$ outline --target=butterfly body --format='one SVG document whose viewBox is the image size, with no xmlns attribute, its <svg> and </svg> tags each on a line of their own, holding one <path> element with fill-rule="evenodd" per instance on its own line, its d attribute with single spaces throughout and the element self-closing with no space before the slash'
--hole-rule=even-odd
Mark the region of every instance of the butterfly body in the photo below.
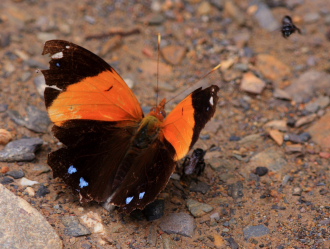
<svg viewBox="0 0 330 249">
<path fill-rule="evenodd" d="M 185 156 L 197 140 L 201 130 L 214 114 L 218 98 L 217 93 L 220 87 L 213 85 L 204 89 L 198 88 L 177 105 L 174 110 L 166 116 L 165 109 L 165 99 L 148 114 L 144 115 L 137 99 L 124 81 L 112 67 L 96 55 L 85 49 L 70 42 L 59 40 L 46 41 L 43 54 L 51 54 L 50 70 L 43 70 L 47 86 L 45 90 L 45 103 L 50 117 L 54 124 L 53 129 L 54 136 L 65 145 L 58 150 L 49 154 L 48 163 L 52 169 L 55 177 L 60 177 L 73 189 L 79 193 L 81 202 L 95 201 L 100 202 L 108 202 L 119 207 L 120 211 L 129 213 L 135 209 L 143 209 L 148 203 L 152 202 L 165 187 L 176 166 L 176 162 Z"/>
</svg>

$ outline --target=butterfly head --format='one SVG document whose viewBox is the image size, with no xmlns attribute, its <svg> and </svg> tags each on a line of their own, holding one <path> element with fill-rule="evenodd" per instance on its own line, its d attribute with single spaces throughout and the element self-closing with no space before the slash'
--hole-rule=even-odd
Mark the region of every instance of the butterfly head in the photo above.
<svg viewBox="0 0 330 249">
<path fill-rule="evenodd" d="M 166 100 L 167 99 L 163 99 L 159 104 L 157 107 L 153 107 L 151 110 L 149 115 L 152 116 L 156 117 L 158 120 L 162 122 L 166 116 L 165 108 Z"/>
</svg>

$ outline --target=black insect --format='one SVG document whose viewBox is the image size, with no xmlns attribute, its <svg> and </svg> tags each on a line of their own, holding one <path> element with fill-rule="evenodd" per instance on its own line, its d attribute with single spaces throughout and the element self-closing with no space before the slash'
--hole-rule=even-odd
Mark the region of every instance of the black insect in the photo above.
<svg viewBox="0 0 330 249">
<path fill-rule="evenodd" d="M 194 150 L 191 157 L 186 157 L 183 163 L 183 174 L 186 175 L 190 175 L 194 173 L 195 173 L 199 176 L 204 171 L 205 165 L 204 158 L 206 151 L 205 151 L 202 149 L 198 148 Z"/>
<path fill-rule="evenodd" d="M 285 38 L 287 38 L 296 31 L 300 34 L 301 34 L 301 30 L 297 27 L 294 24 L 291 17 L 289 16 L 284 16 L 282 20 L 282 29 L 281 27 L 282 36 Z"/>
</svg>

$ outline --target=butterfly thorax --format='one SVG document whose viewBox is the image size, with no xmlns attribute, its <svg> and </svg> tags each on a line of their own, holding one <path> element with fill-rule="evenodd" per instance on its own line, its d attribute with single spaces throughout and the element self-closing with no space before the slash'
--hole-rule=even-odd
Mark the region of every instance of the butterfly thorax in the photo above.
<svg viewBox="0 0 330 249">
<path fill-rule="evenodd" d="M 164 108 L 165 106 L 166 101 L 165 99 L 161 101 L 161 103 L 156 107 L 152 108 L 150 112 L 147 116 L 143 118 L 141 122 L 133 143 L 137 148 L 144 149 L 146 148 L 156 140 L 159 136 L 159 135 L 161 128 L 161 124 L 163 121 L 166 115 Z"/>
</svg>

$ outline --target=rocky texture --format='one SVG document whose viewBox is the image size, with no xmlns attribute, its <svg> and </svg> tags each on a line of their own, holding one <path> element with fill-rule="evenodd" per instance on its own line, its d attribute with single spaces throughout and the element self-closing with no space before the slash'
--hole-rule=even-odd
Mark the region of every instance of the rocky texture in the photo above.
<svg viewBox="0 0 330 249">
<path fill-rule="evenodd" d="M 40 213 L 24 200 L 16 196 L 0 184 L 0 237 L 0 242 L 1 248 L 7 249 L 16 248 L 28 248 L 43 249 L 47 248 L 52 249 L 62 249 L 62 242 L 54 230 L 47 221 Z"/>
</svg>

